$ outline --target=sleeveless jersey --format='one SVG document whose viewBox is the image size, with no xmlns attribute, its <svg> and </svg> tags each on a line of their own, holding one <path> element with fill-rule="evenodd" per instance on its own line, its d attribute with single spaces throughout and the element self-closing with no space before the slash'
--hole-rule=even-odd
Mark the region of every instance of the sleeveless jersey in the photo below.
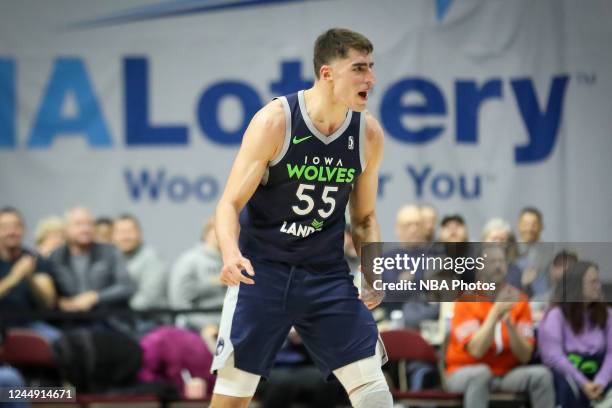
<svg viewBox="0 0 612 408">
<path fill-rule="evenodd" d="M 341 262 L 344 258 L 343 241 L 346 208 L 353 185 L 363 170 L 364 160 L 365 114 L 349 110 L 343 123 L 332 135 L 326 136 L 317 130 L 307 113 L 304 100 L 304 91 L 279 98 L 285 110 L 285 135 L 282 150 L 269 164 L 260 184 L 240 215 L 241 230 L 239 244 L 244 255 L 251 258 L 306 265 Z"/>
</svg>

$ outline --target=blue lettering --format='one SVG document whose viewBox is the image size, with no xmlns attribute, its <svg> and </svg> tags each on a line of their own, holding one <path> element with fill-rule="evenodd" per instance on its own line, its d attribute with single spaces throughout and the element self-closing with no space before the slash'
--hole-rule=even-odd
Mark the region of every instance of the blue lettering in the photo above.
<svg viewBox="0 0 612 408">
<path fill-rule="evenodd" d="M 252 116 L 263 106 L 260 98 L 256 91 L 250 86 L 244 82 L 232 81 L 216 83 L 203 93 L 200 99 L 197 110 L 198 117 L 201 129 L 212 141 L 224 145 L 236 145 L 240 144 L 244 132 Z M 242 105 L 243 109 L 243 120 L 241 125 L 233 131 L 225 130 L 221 128 L 219 121 L 218 109 L 221 102 L 224 97 L 236 97 Z"/>
<path fill-rule="evenodd" d="M 161 126 L 155 127 L 150 125 L 149 110 L 148 65 L 147 59 L 143 58 L 127 58 L 124 60 L 125 118 L 125 133 L 126 143 L 128 146 L 147 145 L 188 145 L 188 129 L 184 126 Z"/>
<path fill-rule="evenodd" d="M 434 177 L 432 181 L 432 192 L 437 198 L 444 199 L 448 199 L 454 192 L 455 186 L 454 181 L 450 175 L 442 173 Z"/>
<path fill-rule="evenodd" d="M 16 145 L 16 97 L 15 62 L 10 59 L 0 58 L 0 149 L 14 149 Z"/>
<path fill-rule="evenodd" d="M 313 80 L 304 80 L 301 76 L 301 61 L 283 61 L 281 64 L 281 77 L 279 81 L 270 83 L 270 91 L 273 95 L 278 96 L 290 94 L 301 90 L 310 88 L 313 84 Z"/>
<path fill-rule="evenodd" d="M 130 197 L 134 201 L 140 200 L 141 196 L 148 194 L 149 198 L 156 201 L 159 197 L 162 186 L 165 182 L 165 170 L 161 169 L 157 171 L 156 175 L 151 175 L 149 171 L 145 169 L 141 171 L 138 178 L 128 169 L 124 169 L 124 176 Z"/>
<path fill-rule="evenodd" d="M 415 184 L 416 190 L 416 194 L 417 198 L 422 198 L 424 193 L 424 184 L 426 179 L 432 170 L 431 166 L 427 165 L 420 174 L 415 168 L 411 166 L 407 166 L 407 172 L 412 178 Z"/>
<path fill-rule="evenodd" d="M 478 128 L 479 110 L 481 105 L 484 100 L 492 98 L 502 98 L 502 83 L 501 79 L 494 79 L 487 81 L 479 90 L 475 81 L 457 81 L 455 85 L 456 93 L 456 133 L 457 143 L 477 143 L 478 139 Z"/>
<path fill-rule="evenodd" d="M 112 147 L 113 143 L 83 62 L 80 58 L 58 58 L 55 63 L 53 71 L 29 137 L 28 146 L 32 148 L 48 148 L 56 137 L 62 134 L 84 134 L 90 146 L 100 148 Z M 67 97 L 71 94 L 74 96 L 77 112 L 73 117 L 64 117 L 61 111 Z"/>
<path fill-rule="evenodd" d="M 387 173 L 380 173 L 378 179 L 378 192 L 377 196 L 381 199 L 384 195 L 386 183 L 390 181 L 392 177 L 392 175 Z"/>
<path fill-rule="evenodd" d="M 168 183 L 167 189 L 167 193 L 170 199 L 174 201 L 183 202 L 188 198 L 191 193 L 189 182 L 185 177 L 179 176 L 174 176 Z"/>
<path fill-rule="evenodd" d="M 133 201 L 139 201 L 143 198 L 147 198 L 153 201 L 158 201 L 165 195 L 170 201 L 182 203 L 193 197 L 200 201 L 205 202 L 212 201 L 216 199 L 219 192 L 219 182 L 214 178 L 207 175 L 201 175 L 192 182 L 189 178 L 183 175 L 175 175 L 168 179 L 165 169 L 158 169 L 156 172 L 145 169 L 135 172 L 126 168 L 123 173 L 129 196 Z"/>
<path fill-rule="evenodd" d="M 219 192 L 219 186 L 217 180 L 209 176 L 200 176 L 194 184 L 194 191 L 196 196 L 199 200 L 204 202 L 214 200 Z"/>
<path fill-rule="evenodd" d="M 447 113 L 444 98 L 438 87 L 430 81 L 422 78 L 416 78 L 414 79 L 405 79 L 392 85 L 384 95 L 381 103 L 380 112 L 381 120 L 391 136 L 403 142 L 422 144 L 430 141 L 439 136 L 444 130 L 444 126 L 435 126 L 423 127 L 418 130 L 413 130 L 409 129 L 402 124 L 402 115 L 407 114 L 422 116 L 443 116 Z M 417 93 L 425 100 L 419 104 L 403 104 L 402 101 L 409 93 Z"/>
<path fill-rule="evenodd" d="M 465 199 L 475 199 L 481 196 L 481 178 L 478 174 L 473 177 L 473 187 L 470 192 L 466 175 L 459 175 L 459 188 L 461 196 Z"/>
<path fill-rule="evenodd" d="M 566 87 L 569 79 L 567 75 L 554 77 L 545 111 L 540 109 L 532 81 L 528 79 L 512 80 L 511 83 L 521 115 L 529 136 L 529 141 L 527 145 L 515 147 L 515 162 L 520 163 L 530 163 L 544 160 L 553 150 L 559 128 Z"/>
</svg>

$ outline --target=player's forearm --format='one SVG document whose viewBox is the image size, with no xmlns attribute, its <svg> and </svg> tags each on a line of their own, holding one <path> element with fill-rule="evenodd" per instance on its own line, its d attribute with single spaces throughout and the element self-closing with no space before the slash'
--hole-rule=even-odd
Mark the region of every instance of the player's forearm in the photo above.
<svg viewBox="0 0 612 408">
<path fill-rule="evenodd" d="M 224 201 L 220 201 L 216 209 L 215 222 L 215 229 L 220 249 L 224 259 L 234 256 L 238 256 L 240 252 L 238 244 L 239 233 L 240 229 L 239 224 L 239 212 L 237 208 L 230 203 Z"/>
<path fill-rule="evenodd" d="M 361 246 L 366 243 L 373 242 L 380 242 L 381 237 L 379 225 L 375 213 L 372 213 L 360 219 L 352 219 L 352 236 L 354 245 L 358 256 L 361 256 Z"/>
<path fill-rule="evenodd" d="M 361 258 L 361 246 L 366 243 L 371 242 L 379 242 L 381 238 L 379 226 L 374 212 L 369 215 L 359 218 L 351 217 L 352 236 L 357 255 Z M 372 286 L 376 278 L 370 268 L 362 268 L 363 277 L 368 284 Z"/>
</svg>

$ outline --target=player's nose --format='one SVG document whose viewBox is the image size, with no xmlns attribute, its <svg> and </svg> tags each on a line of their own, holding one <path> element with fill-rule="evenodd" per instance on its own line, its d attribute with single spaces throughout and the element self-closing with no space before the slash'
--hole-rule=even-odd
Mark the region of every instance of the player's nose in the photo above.
<svg viewBox="0 0 612 408">
<path fill-rule="evenodd" d="M 369 68 L 366 77 L 366 82 L 370 87 L 373 86 L 376 81 L 376 77 L 374 72 L 372 68 Z"/>
</svg>

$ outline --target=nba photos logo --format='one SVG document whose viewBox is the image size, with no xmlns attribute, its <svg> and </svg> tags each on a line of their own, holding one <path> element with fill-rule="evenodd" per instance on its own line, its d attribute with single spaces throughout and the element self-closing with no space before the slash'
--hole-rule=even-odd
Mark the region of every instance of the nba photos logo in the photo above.
<svg viewBox="0 0 612 408">
<path fill-rule="evenodd" d="M 348 139 L 348 148 L 349 150 L 353 150 L 354 148 L 354 138 L 353 136 L 349 136 Z"/>
</svg>

